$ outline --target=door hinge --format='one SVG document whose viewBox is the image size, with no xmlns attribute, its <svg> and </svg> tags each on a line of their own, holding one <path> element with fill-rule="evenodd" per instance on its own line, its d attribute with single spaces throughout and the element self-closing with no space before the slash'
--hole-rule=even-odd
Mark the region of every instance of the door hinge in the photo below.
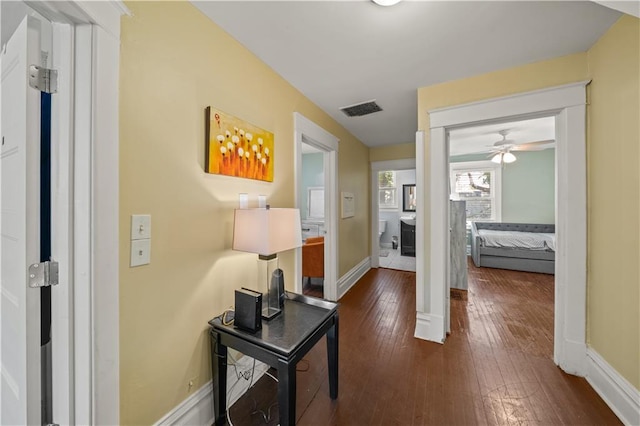
<svg viewBox="0 0 640 426">
<path fill-rule="evenodd" d="M 57 93 L 57 70 L 49 69 L 34 65 L 30 65 L 29 70 L 29 86 L 38 90 L 47 93 Z"/>
<path fill-rule="evenodd" d="M 34 288 L 45 287 L 55 285 L 57 285 L 59 277 L 58 270 L 59 266 L 58 262 L 52 260 L 39 263 L 36 263 L 29 266 L 29 287 Z"/>
</svg>

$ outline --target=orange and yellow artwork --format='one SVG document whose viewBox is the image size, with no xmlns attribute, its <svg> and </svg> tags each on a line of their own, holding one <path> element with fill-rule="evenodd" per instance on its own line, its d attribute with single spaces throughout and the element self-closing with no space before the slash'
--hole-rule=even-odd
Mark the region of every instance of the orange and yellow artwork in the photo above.
<svg viewBox="0 0 640 426">
<path fill-rule="evenodd" d="M 219 174 L 272 182 L 273 176 L 274 135 L 270 132 L 223 112 L 211 107 L 206 107 L 206 138 L 205 171 L 212 174 Z"/>
</svg>

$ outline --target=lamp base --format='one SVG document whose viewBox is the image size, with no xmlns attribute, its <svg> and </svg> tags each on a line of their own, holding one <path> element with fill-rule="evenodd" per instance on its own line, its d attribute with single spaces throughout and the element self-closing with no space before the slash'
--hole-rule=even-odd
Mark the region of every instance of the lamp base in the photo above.
<svg viewBox="0 0 640 426">
<path fill-rule="evenodd" d="M 281 309 L 276 308 L 272 307 L 264 307 L 262 310 L 262 319 L 269 321 L 277 316 L 282 312 Z"/>
</svg>

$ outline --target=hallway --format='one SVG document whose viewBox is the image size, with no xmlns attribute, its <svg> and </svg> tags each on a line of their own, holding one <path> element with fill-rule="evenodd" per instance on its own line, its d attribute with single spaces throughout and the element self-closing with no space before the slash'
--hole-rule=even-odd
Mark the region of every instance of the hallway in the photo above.
<svg viewBox="0 0 640 426">
<path fill-rule="evenodd" d="M 325 342 L 321 341 L 300 364 L 298 373 L 297 412 L 299 425 L 399 425 L 551 424 L 609 425 L 621 423 L 584 379 L 565 374 L 552 363 L 553 303 L 553 276 L 472 267 L 470 273 L 468 297 L 452 298 L 452 333 L 444 345 L 419 340 L 413 337 L 415 325 L 415 273 L 385 269 L 371 269 L 340 302 L 340 398 L 334 403 L 328 397 Z M 231 417 L 235 426 L 265 424 L 260 415 L 251 415 L 254 397 L 265 410 L 275 401 L 275 382 L 264 376 L 252 390 L 231 408 Z M 277 424 L 277 406 L 273 406 L 271 424 Z"/>
</svg>

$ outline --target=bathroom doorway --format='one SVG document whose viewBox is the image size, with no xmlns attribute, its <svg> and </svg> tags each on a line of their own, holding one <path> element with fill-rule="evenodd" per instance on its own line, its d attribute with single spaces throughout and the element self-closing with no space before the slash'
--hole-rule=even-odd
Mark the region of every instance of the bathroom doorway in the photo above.
<svg viewBox="0 0 640 426">
<path fill-rule="evenodd" d="M 303 286 L 311 291 L 310 295 L 333 301 L 337 301 L 337 192 L 337 153 L 339 140 L 314 123 L 298 113 L 294 113 L 295 141 L 295 206 L 300 209 L 303 241 L 303 247 L 296 251 L 296 272 L 295 293 L 304 294 Z M 313 259 L 316 267 L 314 271 L 308 271 L 303 261 Z M 312 248 L 316 256 L 305 254 Z M 312 244 L 313 247 L 305 247 Z"/>
<path fill-rule="evenodd" d="M 372 246 L 372 267 L 378 267 L 415 272 L 416 266 L 415 230 L 416 226 L 416 178 L 415 159 L 379 162 L 372 163 Z"/>
<path fill-rule="evenodd" d="M 301 222 L 302 226 L 302 294 L 320 298 L 324 297 L 323 287 L 324 283 L 325 253 L 324 249 L 325 231 L 325 202 L 324 179 L 324 152 L 310 144 L 302 142 L 302 177 L 299 189 Z"/>
</svg>

